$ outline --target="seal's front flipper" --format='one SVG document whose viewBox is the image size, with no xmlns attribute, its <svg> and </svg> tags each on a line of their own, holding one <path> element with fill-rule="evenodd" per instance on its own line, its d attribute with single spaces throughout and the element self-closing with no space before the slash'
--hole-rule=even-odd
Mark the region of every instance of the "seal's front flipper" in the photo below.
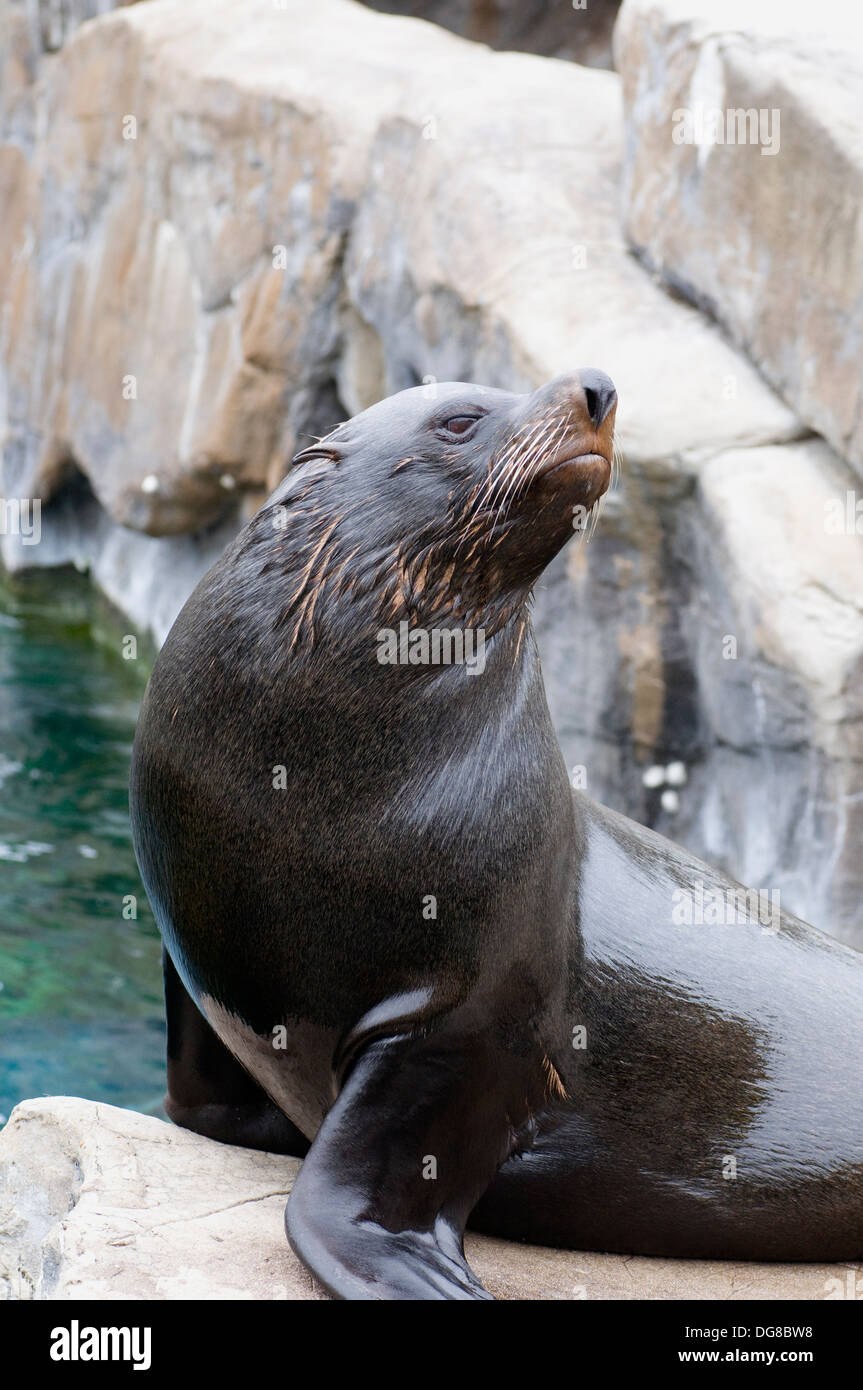
<svg viewBox="0 0 863 1390">
<path fill-rule="evenodd" d="M 448 1030 L 417 1036 L 377 1039 L 362 1052 L 314 1141 L 295 1184 L 286 1209 L 286 1229 L 293 1250 L 330 1293 L 341 1299 L 491 1299 L 467 1264 L 463 1252 L 463 1229 L 471 1210 L 513 1148 L 513 1123 L 523 1118 L 526 1100 L 541 1082 L 539 1066 L 493 1049 L 486 1035 L 458 1036 Z"/>
<path fill-rule="evenodd" d="M 224 1143 L 302 1157 L 310 1147 L 307 1140 L 221 1042 L 188 993 L 166 949 L 162 950 L 167 1022 L 167 1072 L 168 1088 L 164 1103 L 165 1112 L 175 1124 Z"/>
</svg>

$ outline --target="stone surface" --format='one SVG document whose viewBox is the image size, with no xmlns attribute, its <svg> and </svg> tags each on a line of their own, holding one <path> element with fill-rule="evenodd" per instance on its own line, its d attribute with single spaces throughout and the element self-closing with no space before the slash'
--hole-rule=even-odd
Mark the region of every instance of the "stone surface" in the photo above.
<svg viewBox="0 0 863 1390">
<path fill-rule="evenodd" d="M 848 528 L 849 498 L 856 500 L 853 475 L 822 440 L 720 453 L 664 490 L 641 469 L 626 468 L 587 551 L 577 541 L 550 566 L 536 596 L 536 619 L 549 704 L 569 768 L 594 797 L 652 826 L 750 886 L 780 891 L 783 906 L 855 946 L 863 943 L 863 871 L 859 851 L 863 836 L 863 536 Z M 668 780 L 645 786 L 649 770 L 683 761 L 687 781 L 677 789 L 677 810 L 662 807 Z"/>
<path fill-rule="evenodd" d="M 137 0 L 3 0 L 0 12 L 26 33 L 32 54 L 58 51 L 84 22 L 122 6 L 137 3 Z"/>
<path fill-rule="evenodd" d="M 847 515 L 848 475 L 825 442 L 814 441 L 785 448 L 734 451 L 711 460 L 699 478 L 699 500 L 704 510 L 692 542 L 702 580 L 686 620 L 700 708 L 714 740 L 714 756 L 696 772 L 681 820 L 698 819 L 698 837 L 708 858 L 719 857 L 749 884 L 777 886 L 796 912 L 853 945 L 860 946 L 863 824 L 863 546 L 860 533 L 827 529 L 837 514 Z M 745 765 L 753 747 L 765 750 L 755 779 Z M 736 638 L 736 659 L 724 659 L 727 636 Z M 757 515 L 749 504 L 753 493 L 761 499 Z"/>
<path fill-rule="evenodd" d="M 16 1107 L 0 1136 L 0 1299 L 231 1299 L 314 1299 L 326 1296 L 295 1258 L 283 1235 L 283 1207 L 300 1164 L 297 1160 L 220 1145 L 147 1116 L 75 1098 L 61 1097 L 27 1101 Z M 860 1276 L 857 1266 L 774 1265 L 633 1258 L 525 1246 L 469 1234 L 465 1248 L 476 1271 L 499 1300 L 844 1298 Z"/>
<path fill-rule="evenodd" d="M 345 277 L 351 304 L 378 337 L 385 371 L 375 390 L 382 395 L 427 378 L 476 380 L 526 390 L 578 364 L 596 364 L 609 372 L 619 389 L 618 442 L 631 464 L 651 462 L 672 473 L 723 447 L 781 441 L 801 435 L 799 423 L 701 314 L 668 298 L 630 257 L 618 221 L 620 96 L 617 76 L 521 55 L 503 54 L 472 62 L 470 97 L 453 82 L 443 86 L 434 74 L 417 93 L 415 109 L 387 118 L 376 132 L 365 189 L 345 251 Z M 349 379 L 340 382 L 346 407 L 352 412 L 368 402 Z"/>
<path fill-rule="evenodd" d="M 490 384 L 535 385 L 580 361 L 610 370 L 621 392 L 621 443 L 639 457 L 663 458 L 796 436 L 799 424 L 699 314 L 668 299 L 629 258 L 616 222 L 620 111 L 617 77 L 521 54 L 495 53 L 414 21 L 383 17 L 345 0 L 322 0 L 311 11 L 297 0 L 277 9 L 258 0 L 155 0 L 84 25 L 37 80 L 41 117 L 30 158 L 13 134 L 0 149 L 0 180 L 6 195 L 2 234 L 10 253 L 0 289 L 6 301 L 7 492 L 48 499 L 77 467 L 115 522 L 159 536 L 202 529 L 230 511 L 236 490 L 277 480 L 297 436 L 331 424 L 360 401 L 427 377 L 478 376 Z M 373 372 L 375 333 L 383 372 Z"/>
<path fill-rule="evenodd" d="M 837 0 L 812 5 L 806 0 L 738 0 L 718 6 L 709 0 L 625 0 L 615 33 L 616 64 L 623 77 L 627 130 L 624 194 L 627 232 L 649 263 L 671 284 L 709 307 L 746 349 L 793 409 L 863 473 L 863 225 L 859 213 L 863 192 L 863 26 L 858 8 Z M 778 152 L 765 155 L 763 144 L 728 143 L 712 143 L 706 127 L 701 143 L 675 143 L 672 132 L 677 112 L 730 111 L 779 112 Z"/>
</svg>

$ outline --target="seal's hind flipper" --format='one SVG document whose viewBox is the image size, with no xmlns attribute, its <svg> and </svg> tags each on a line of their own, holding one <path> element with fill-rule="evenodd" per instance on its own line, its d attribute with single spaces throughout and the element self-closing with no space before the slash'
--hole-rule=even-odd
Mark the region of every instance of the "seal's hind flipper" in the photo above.
<svg viewBox="0 0 863 1390">
<path fill-rule="evenodd" d="M 167 1024 L 167 1094 L 163 1104 L 168 1117 L 178 1125 L 223 1143 L 302 1157 L 310 1147 L 307 1140 L 223 1044 L 189 995 L 166 948 L 162 952 Z"/>
<path fill-rule="evenodd" d="M 294 1186 L 286 1211 L 286 1231 L 295 1253 L 333 1296 L 344 1299 L 491 1299 L 464 1259 L 463 1232 L 470 1211 L 513 1146 L 510 1105 L 515 1094 L 526 1097 L 524 1063 L 499 1054 L 484 1036 L 460 1037 L 447 1030 L 418 1036 L 377 1039 L 363 1051 L 317 1135 Z"/>
</svg>

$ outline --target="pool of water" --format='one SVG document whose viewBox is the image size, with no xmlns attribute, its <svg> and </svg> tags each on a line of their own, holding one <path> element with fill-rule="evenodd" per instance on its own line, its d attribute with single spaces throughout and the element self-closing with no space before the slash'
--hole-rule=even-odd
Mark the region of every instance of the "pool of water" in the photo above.
<svg viewBox="0 0 863 1390">
<path fill-rule="evenodd" d="M 49 1094 L 77 1095 L 157 1114 L 164 1086 L 164 1030 L 158 936 L 133 855 L 128 814 L 128 768 L 137 712 L 155 652 L 139 635 L 135 659 L 124 659 L 123 646 L 131 627 L 75 570 L 36 571 L 13 579 L 0 573 L 0 1113 L 5 1118 L 18 1099 Z"/>
</svg>

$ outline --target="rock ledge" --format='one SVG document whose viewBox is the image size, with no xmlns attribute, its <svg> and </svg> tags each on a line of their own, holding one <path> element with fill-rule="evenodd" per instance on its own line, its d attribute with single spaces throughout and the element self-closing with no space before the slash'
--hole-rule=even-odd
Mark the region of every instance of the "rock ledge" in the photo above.
<svg viewBox="0 0 863 1390">
<path fill-rule="evenodd" d="M 32 1099 L 17 1105 L 0 1136 L 0 1300 L 159 1300 L 168 1299 L 251 1300 L 317 1299 L 326 1297 L 289 1250 L 283 1234 L 283 1207 L 300 1166 L 297 1160 L 220 1145 L 147 1116 L 74 1097 Z M 470 1235 L 467 1244 L 469 1259 L 490 1290 L 501 1300 L 643 1299 L 819 1299 L 845 1297 L 861 1271 L 838 1265 L 768 1265 L 633 1258 L 547 1249 Z"/>
</svg>

